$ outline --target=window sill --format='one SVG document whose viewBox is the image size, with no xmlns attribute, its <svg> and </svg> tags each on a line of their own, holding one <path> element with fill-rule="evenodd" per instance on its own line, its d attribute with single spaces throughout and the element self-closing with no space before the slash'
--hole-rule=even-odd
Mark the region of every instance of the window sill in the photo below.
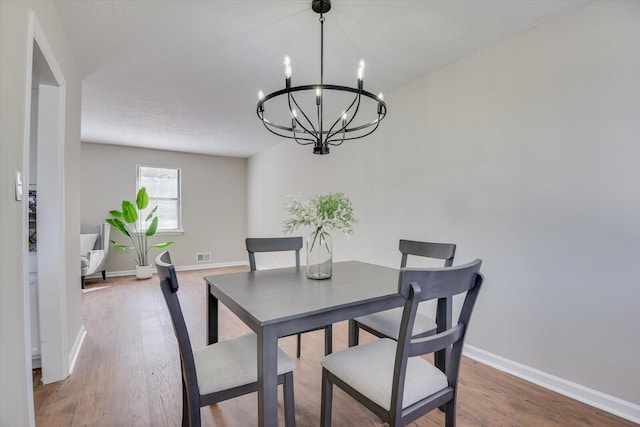
<svg viewBox="0 0 640 427">
<path fill-rule="evenodd" d="M 179 229 L 175 230 L 159 230 L 154 234 L 157 235 L 181 235 L 185 232 L 184 231 L 183 229 Z"/>
</svg>

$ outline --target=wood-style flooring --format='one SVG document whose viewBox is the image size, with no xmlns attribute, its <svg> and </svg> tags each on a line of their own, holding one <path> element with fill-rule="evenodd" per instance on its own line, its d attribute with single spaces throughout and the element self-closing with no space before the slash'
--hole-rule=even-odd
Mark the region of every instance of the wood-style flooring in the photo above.
<svg viewBox="0 0 640 427">
<path fill-rule="evenodd" d="M 41 386 L 39 372 L 34 370 L 34 395 L 37 426 L 179 426 L 181 422 L 181 383 L 178 351 L 168 313 L 155 276 L 151 280 L 139 281 L 132 277 L 112 278 L 87 282 L 87 290 L 109 284 L 108 288 L 82 293 L 83 317 L 87 335 L 73 374 L 65 381 Z M 569 426 L 628 427 L 634 424 L 612 415 L 465 358 L 461 370 L 457 420 L 459 426 L 529 426 L 534 427 Z M 295 359 L 295 336 L 281 339 L 279 344 L 297 363 L 295 379 L 296 421 L 299 427 L 318 426 L 320 416 L 320 360 L 323 354 L 323 331 L 304 333 L 302 340 L 302 358 Z M 178 272 L 180 287 L 179 295 L 193 345 L 197 348 L 205 345 L 206 289 L 202 276 L 236 271 L 245 267 Z M 204 426 L 257 426 L 257 395 L 252 394 L 200 409 Z M 333 426 L 378 426 L 385 425 L 370 412 L 336 388 L 334 393 Z M 220 304 L 220 339 L 224 340 L 248 331 L 248 327 Z M 334 325 L 334 351 L 347 347 L 347 322 Z M 422 427 L 445 425 L 441 411 L 434 411 L 411 425 Z M 372 339 L 363 334 L 362 343 Z M 280 390 L 279 406 L 282 411 L 282 395 Z M 284 425 L 281 411 L 279 424 Z"/>
</svg>

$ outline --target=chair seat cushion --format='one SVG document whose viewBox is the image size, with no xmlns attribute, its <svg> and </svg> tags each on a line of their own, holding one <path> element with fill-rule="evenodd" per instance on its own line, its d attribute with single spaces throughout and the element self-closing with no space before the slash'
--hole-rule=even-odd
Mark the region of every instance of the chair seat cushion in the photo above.
<svg viewBox="0 0 640 427">
<path fill-rule="evenodd" d="M 257 381 L 257 337 L 253 332 L 231 340 L 224 341 L 213 344 L 193 352 L 200 394 L 208 394 L 252 383 Z M 278 354 L 277 369 L 278 375 L 293 371 L 296 364 L 278 347 Z"/>
<path fill-rule="evenodd" d="M 397 340 L 403 311 L 403 308 L 396 308 L 356 318 L 355 320 L 363 325 L 380 332 L 386 336 Z M 429 317 L 417 312 L 412 335 L 417 336 L 431 331 L 435 332 L 437 328 L 435 321 Z"/>
<path fill-rule="evenodd" d="M 321 362 L 324 368 L 347 383 L 356 390 L 386 410 L 390 410 L 392 391 L 392 384 L 397 342 L 387 338 L 346 349 L 326 356 Z M 421 357 L 412 357 L 408 359 L 403 400 L 403 409 L 448 387 L 447 377 L 444 373 Z"/>
</svg>

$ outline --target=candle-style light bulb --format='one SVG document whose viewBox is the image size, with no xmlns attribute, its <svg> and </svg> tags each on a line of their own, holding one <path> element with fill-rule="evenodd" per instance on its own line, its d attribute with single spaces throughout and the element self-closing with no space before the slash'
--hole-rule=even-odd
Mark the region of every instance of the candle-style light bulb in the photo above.
<svg viewBox="0 0 640 427">
<path fill-rule="evenodd" d="M 343 112 L 342 117 L 342 124 L 344 128 L 346 125 L 347 119 L 348 117 L 346 112 Z"/>
<path fill-rule="evenodd" d="M 296 128 L 297 112 L 295 109 L 293 110 L 291 110 L 292 120 L 292 124 L 291 128 L 294 129 Z"/>
<path fill-rule="evenodd" d="M 366 65 L 366 64 L 363 58 L 359 62 L 357 73 L 357 77 L 359 81 L 362 81 L 364 77 L 364 73 Z"/>
<path fill-rule="evenodd" d="M 286 79 L 290 79 L 292 75 L 292 70 L 290 58 L 287 54 L 284 59 L 284 70 Z"/>
<path fill-rule="evenodd" d="M 258 92 L 258 96 L 259 100 L 265 99 L 264 98 L 264 92 L 260 89 Z"/>
<path fill-rule="evenodd" d="M 378 97 L 380 100 L 384 100 L 384 96 L 382 92 L 381 91 L 378 95 Z"/>
<path fill-rule="evenodd" d="M 317 105 L 321 105 L 322 101 L 322 92 L 320 88 L 316 88 L 316 103 Z"/>
</svg>

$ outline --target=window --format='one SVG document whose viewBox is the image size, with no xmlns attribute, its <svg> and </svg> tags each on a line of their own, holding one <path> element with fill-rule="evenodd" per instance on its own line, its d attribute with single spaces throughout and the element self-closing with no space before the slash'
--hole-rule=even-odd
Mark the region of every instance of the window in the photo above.
<svg viewBox="0 0 640 427">
<path fill-rule="evenodd" d="M 140 221 L 144 221 L 149 211 L 158 205 L 156 213 L 158 217 L 158 231 L 181 231 L 182 226 L 181 221 L 181 198 L 180 169 L 176 168 L 161 168 L 155 167 L 137 166 L 137 192 L 140 188 L 145 187 L 149 198 L 149 204 L 141 216 Z"/>
</svg>

